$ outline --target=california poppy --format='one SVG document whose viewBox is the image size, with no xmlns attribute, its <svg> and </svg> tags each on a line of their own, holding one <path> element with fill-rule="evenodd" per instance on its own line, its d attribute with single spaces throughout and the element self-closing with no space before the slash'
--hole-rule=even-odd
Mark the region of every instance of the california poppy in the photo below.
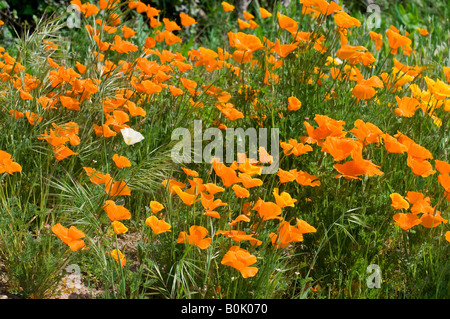
<svg viewBox="0 0 450 319">
<path fill-rule="evenodd" d="M 60 238 L 63 242 L 69 246 L 72 251 L 76 251 L 81 249 L 85 247 L 85 242 L 81 239 L 85 237 L 85 235 L 82 231 L 78 229 L 74 226 L 67 228 L 62 226 L 59 222 L 52 227 L 52 232 Z"/>
<path fill-rule="evenodd" d="M 185 232 L 180 232 L 178 238 L 177 243 L 187 243 L 190 245 L 196 246 L 200 248 L 201 249 L 205 249 L 209 247 L 211 243 L 212 239 L 213 238 L 205 238 L 208 234 L 208 230 L 205 228 L 201 226 L 194 226 L 196 225 L 189 227 L 189 235 Z"/>
<path fill-rule="evenodd" d="M 273 15 L 270 12 L 265 9 L 261 7 L 259 8 L 260 14 L 262 19 L 265 19 L 270 17 Z"/>
<path fill-rule="evenodd" d="M 183 191 L 179 188 L 181 187 L 177 185 L 173 185 L 172 188 L 173 190 L 180 198 L 186 205 L 190 206 L 195 203 L 196 196 Z"/>
<path fill-rule="evenodd" d="M 164 209 L 164 206 L 160 203 L 157 201 L 151 201 L 150 204 L 150 208 L 153 214 L 156 214 L 163 209 Z"/>
<path fill-rule="evenodd" d="M 428 213 L 423 214 L 420 218 L 420 221 L 421 225 L 427 228 L 432 228 L 436 227 L 442 223 L 446 223 L 449 221 L 441 216 L 441 212 L 436 210 L 433 207 L 433 210 Z"/>
<path fill-rule="evenodd" d="M 401 99 L 397 96 L 395 96 L 398 106 L 394 111 L 397 116 L 410 117 L 412 117 L 415 113 L 419 106 L 419 101 L 414 98 L 408 97 L 406 96 Z"/>
<path fill-rule="evenodd" d="M 321 185 L 321 183 L 315 175 L 302 171 L 298 171 L 297 173 L 296 171 L 296 177 L 295 179 L 297 183 L 301 185 L 306 186 L 316 187 Z"/>
<path fill-rule="evenodd" d="M 383 139 L 386 150 L 389 153 L 403 153 L 407 151 L 408 147 L 399 142 L 396 138 L 392 136 L 387 133 L 386 133 L 382 135 L 381 134 L 382 140 Z"/>
<path fill-rule="evenodd" d="M 237 197 L 242 198 L 246 198 L 250 196 L 250 194 L 248 190 L 242 187 L 237 184 L 236 184 L 232 186 L 232 188 L 235 193 Z"/>
<path fill-rule="evenodd" d="M 114 259 L 116 262 L 121 264 L 121 266 L 125 266 L 126 264 L 126 260 L 125 255 L 119 250 L 115 249 L 110 252 L 107 252 L 107 254 L 111 255 Z"/>
<path fill-rule="evenodd" d="M 282 209 L 276 204 L 272 202 L 266 202 L 259 198 L 259 199 L 253 207 L 252 209 L 258 212 L 259 216 L 265 221 L 265 220 L 274 219 L 282 219 L 281 215 L 282 211 Z"/>
<path fill-rule="evenodd" d="M 391 206 L 395 209 L 407 209 L 409 208 L 409 204 L 400 194 L 396 193 L 392 193 L 390 196 L 390 197 L 392 201 Z"/>
<path fill-rule="evenodd" d="M 221 3 L 224 11 L 227 12 L 233 11 L 235 7 L 227 2 L 224 1 Z"/>
<path fill-rule="evenodd" d="M 228 238 L 230 238 L 235 241 L 237 242 L 244 241 L 249 241 L 252 246 L 258 246 L 262 244 L 262 241 L 257 239 L 253 237 L 255 235 L 253 234 L 248 234 L 244 231 L 238 230 L 220 230 L 216 232 L 216 235 L 223 235 Z"/>
<path fill-rule="evenodd" d="M 116 234 L 120 234 L 125 233 L 128 231 L 128 228 L 122 223 L 116 220 L 112 222 L 113 229 Z"/>
<path fill-rule="evenodd" d="M 196 20 L 188 15 L 182 12 L 181 11 L 180 16 L 182 26 L 186 27 L 190 26 L 194 24 L 197 24 Z"/>
<path fill-rule="evenodd" d="M 395 224 L 402 228 L 404 230 L 408 230 L 421 223 L 420 220 L 417 215 L 410 213 L 398 213 L 393 216 L 394 221 L 395 219 Z"/>
<path fill-rule="evenodd" d="M 110 197 L 123 196 L 129 196 L 131 195 L 131 191 L 125 181 L 113 181 L 112 179 L 108 182 L 110 183 L 105 183 L 105 191 Z"/>
<path fill-rule="evenodd" d="M 239 270 L 243 278 L 247 278 L 252 277 L 256 275 L 258 271 L 258 267 L 251 267 L 249 266 L 255 264 L 257 260 L 256 256 L 250 254 L 248 251 L 237 246 L 232 246 L 224 256 L 221 262 L 221 264 L 227 265 Z"/>
<path fill-rule="evenodd" d="M 362 150 L 362 143 L 361 143 L 350 138 L 339 138 L 330 136 L 325 139 L 325 141 L 322 145 L 322 151 L 332 155 L 335 161 L 340 161 L 345 159 L 358 151 L 359 154 Z"/>
<path fill-rule="evenodd" d="M 291 225 L 286 221 L 281 221 L 278 230 L 278 234 L 270 233 L 269 236 L 271 240 L 273 246 L 277 248 L 283 248 L 287 247 L 290 243 L 295 242 L 299 242 L 303 241 L 303 234 L 307 233 L 316 232 L 316 229 L 310 225 L 306 222 L 297 218 L 297 223 L 296 227 Z"/>
<path fill-rule="evenodd" d="M 279 195 L 279 190 L 278 188 L 274 188 L 273 194 L 275 198 L 277 205 L 281 208 L 288 207 L 286 206 L 294 207 L 295 202 L 297 202 L 297 199 L 292 199 L 292 197 L 287 192 L 283 192 L 280 194 Z"/>
<path fill-rule="evenodd" d="M 301 108 L 301 103 L 296 97 L 292 96 L 288 98 L 288 102 L 289 102 L 288 106 L 288 110 L 291 111 L 295 111 Z"/>
<path fill-rule="evenodd" d="M 413 214 L 417 215 L 421 213 L 428 213 L 432 211 L 433 209 L 431 205 L 431 199 L 428 197 L 424 197 L 426 196 L 422 193 L 418 192 L 408 191 L 406 197 L 406 198 L 411 205 L 412 205 L 411 210 Z"/>
<path fill-rule="evenodd" d="M 153 232 L 157 235 L 167 231 L 170 231 L 171 225 L 164 221 L 165 220 L 160 220 L 156 217 L 152 215 L 145 220 L 146 225 L 150 226 Z"/>
<path fill-rule="evenodd" d="M 113 156 L 113 160 L 115 164 L 117 167 L 118 168 L 130 167 L 131 165 L 131 163 L 127 158 L 123 156 L 119 156 L 118 154 L 114 154 Z"/>
<path fill-rule="evenodd" d="M 131 214 L 128 209 L 121 205 L 116 205 L 116 203 L 115 202 L 111 200 L 107 200 L 104 205 L 103 208 L 112 222 L 117 221 L 123 220 L 131 218 Z"/>
<path fill-rule="evenodd" d="M 15 172 L 20 172 L 22 171 L 22 167 L 18 163 L 14 162 L 10 154 L 4 151 L 0 150 L 0 174 L 5 173 L 5 172 L 11 175 Z"/>
<path fill-rule="evenodd" d="M 450 174 L 450 163 L 446 162 L 447 161 L 435 160 L 435 166 L 436 170 L 440 172 L 442 174 Z"/>
<path fill-rule="evenodd" d="M 410 167 L 414 175 L 418 176 L 427 177 L 436 173 L 437 172 L 433 170 L 431 163 L 424 159 L 418 157 L 412 156 L 408 156 L 407 159 L 407 166 Z"/>
</svg>

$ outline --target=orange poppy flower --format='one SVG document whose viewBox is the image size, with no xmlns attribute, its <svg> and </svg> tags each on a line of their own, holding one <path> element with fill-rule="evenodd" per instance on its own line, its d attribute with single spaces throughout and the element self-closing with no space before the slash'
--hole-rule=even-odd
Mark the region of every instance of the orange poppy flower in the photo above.
<svg viewBox="0 0 450 319">
<path fill-rule="evenodd" d="M 120 54 L 122 53 L 129 54 L 129 52 L 134 52 L 138 50 L 138 47 L 130 42 L 128 41 L 122 40 L 122 39 L 119 35 L 115 35 L 113 45 L 111 46 L 111 50 L 115 51 Z"/>
<path fill-rule="evenodd" d="M 445 238 L 450 244 L 450 231 L 447 231 L 445 234 Z"/>
<path fill-rule="evenodd" d="M 272 202 L 266 202 L 259 198 L 259 199 L 256 203 L 252 209 L 253 210 L 257 211 L 260 217 L 265 221 L 265 220 L 274 219 L 282 219 L 281 215 L 282 211 L 282 209 L 276 204 Z"/>
<path fill-rule="evenodd" d="M 178 238 L 177 243 L 187 243 L 190 245 L 196 246 L 200 248 L 201 249 L 205 249 L 209 247 L 211 243 L 212 239 L 213 238 L 205 238 L 208 234 L 208 230 L 205 228 L 201 226 L 194 226 L 196 225 L 189 227 L 189 235 L 185 232 L 180 232 Z"/>
<path fill-rule="evenodd" d="M 116 166 L 120 169 L 126 167 L 131 167 L 131 163 L 127 158 L 123 156 L 119 156 L 118 154 L 114 154 L 113 156 L 113 160 Z"/>
<path fill-rule="evenodd" d="M 408 191 L 406 197 L 408 201 L 412 206 L 411 208 L 411 212 L 416 215 L 420 213 L 428 213 L 433 210 L 432 209 L 431 205 L 431 201 L 429 197 L 425 197 L 423 193 L 417 192 Z"/>
<path fill-rule="evenodd" d="M 150 204 L 150 208 L 153 214 L 156 214 L 163 209 L 164 209 L 164 206 L 160 203 L 157 201 L 151 201 Z"/>
<path fill-rule="evenodd" d="M 239 176 L 240 180 L 245 188 L 249 189 L 250 188 L 261 186 L 263 183 L 264 182 L 260 179 L 256 178 L 252 178 L 249 174 L 245 173 L 239 173 Z"/>
<path fill-rule="evenodd" d="M 424 159 L 417 157 L 412 156 L 408 156 L 407 159 L 407 166 L 410 167 L 414 175 L 418 176 L 427 177 L 436 173 L 437 172 L 433 170 L 431 163 Z"/>
<path fill-rule="evenodd" d="M 32 100 L 33 98 L 33 96 L 27 92 L 23 91 L 25 90 L 19 89 L 20 93 L 20 96 L 22 100 Z"/>
<path fill-rule="evenodd" d="M 417 225 L 421 223 L 421 222 L 417 215 L 409 213 L 398 213 L 393 216 L 394 221 L 395 219 L 395 224 L 402 228 L 404 230 L 408 230 Z"/>
<path fill-rule="evenodd" d="M 327 136 L 340 137 L 344 137 L 347 133 L 342 129 L 346 122 L 342 121 L 338 121 L 324 115 L 316 115 L 314 119 L 319 126 L 315 128 L 307 122 L 305 120 L 304 124 L 307 130 L 308 136 L 300 138 L 301 142 L 311 144 L 317 143 L 320 147 L 322 145 L 323 141 Z"/>
<path fill-rule="evenodd" d="M 311 146 L 300 143 L 296 140 L 294 139 L 290 139 L 289 142 L 284 142 L 280 141 L 280 145 L 283 149 L 284 154 L 288 156 L 290 155 L 299 156 L 307 153 L 312 151 L 313 150 Z"/>
<path fill-rule="evenodd" d="M 214 195 L 219 192 L 224 192 L 225 190 L 225 189 L 212 183 L 206 183 L 208 184 L 204 184 L 205 188 L 205 189 L 209 194 Z"/>
<path fill-rule="evenodd" d="M 155 36 L 155 40 L 158 42 L 160 42 L 164 41 L 166 45 L 171 46 L 169 45 L 173 45 L 176 43 L 181 43 L 182 41 L 182 39 L 170 31 L 166 30 L 163 30 L 165 31 L 159 33 Z"/>
<path fill-rule="evenodd" d="M 280 168 L 279 168 L 277 172 L 277 174 L 279 178 L 280 183 L 282 183 L 291 182 L 295 180 L 297 176 L 297 169 L 293 169 L 289 171 L 286 171 Z"/>
<path fill-rule="evenodd" d="M 297 227 L 290 225 L 290 223 L 286 221 L 281 221 L 281 222 L 278 228 L 278 234 L 272 233 L 268 234 L 271 240 L 273 246 L 277 248 L 284 248 L 293 242 L 299 242 L 303 241 L 303 233 Z"/>
<path fill-rule="evenodd" d="M 62 226 L 59 222 L 52 227 L 52 232 L 60 238 L 63 242 L 69 246 L 72 251 L 76 251 L 81 249 L 85 247 L 85 242 L 81 239 L 85 237 L 85 235 L 82 231 L 78 229 L 74 226 L 67 228 Z"/>
<path fill-rule="evenodd" d="M 223 1 L 221 4 L 223 8 L 224 11 L 227 12 L 233 11 L 235 7 L 227 2 Z"/>
<path fill-rule="evenodd" d="M 186 14 L 182 12 L 180 14 L 180 18 L 182 26 L 186 27 L 190 26 L 194 24 L 197 24 L 197 21 L 193 18 Z"/>
<path fill-rule="evenodd" d="M 24 113 L 21 112 L 13 109 L 12 109 L 10 110 L 9 111 L 9 112 L 14 119 L 18 119 L 24 117 Z"/>
<path fill-rule="evenodd" d="M 208 211 L 212 211 L 221 206 L 227 206 L 227 203 L 222 202 L 222 200 L 218 199 L 214 200 L 214 195 L 210 194 L 209 195 L 205 193 L 201 193 L 201 202 L 203 207 Z"/>
<path fill-rule="evenodd" d="M 405 135 L 400 132 L 399 132 L 394 136 L 397 137 L 398 141 L 407 147 L 408 147 L 407 154 L 408 152 L 408 156 L 423 160 L 426 159 L 433 159 L 431 152 L 424 147 L 416 143 L 411 139 Z"/>
<path fill-rule="evenodd" d="M 250 28 L 250 24 L 249 23 L 238 18 L 238 25 L 240 29 L 245 29 Z"/>
<path fill-rule="evenodd" d="M 353 27 L 359 27 L 362 23 L 357 19 L 353 17 L 352 17 L 345 12 L 343 11 L 338 11 L 333 17 L 338 27 L 346 29 Z"/>
<path fill-rule="evenodd" d="M 376 51 L 379 51 L 381 48 L 383 44 L 382 37 L 382 35 L 373 31 L 371 31 L 370 30 L 369 35 L 371 38 L 375 43 L 375 47 Z"/>
<path fill-rule="evenodd" d="M 107 252 L 107 254 L 111 255 L 114 259 L 116 262 L 121 264 L 121 266 L 125 266 L 126 264 L 126 260 L 125 255 L 119 250 L 115 249 L 110 252 Z M 119 261 L 120 258 L 120 263 Z"/>
<path fill-rule="evenodd" d="M 381 175 L 384 173 L 378 169 L 380 168 L 369 160 L 364 160 L 360 154 L 354 154 L 354 159 L 343 164 L 335 164 L 333 167 L 343 175 L 337 175 L 336 178 L 343 177 L 348 180 L 353 179 L 360 179 L 358 176 L 364 175 L 370 177 L 376 175 Z"/>
<path fill-rule="evenodd" d="M 143 117 L 147 114 L 145 110 L 143 108 L 136 106 L 136 104 L 130 101 L 128 101 L 126 105 L 128 111 L 132 117 L 137 116 L 143 116 Z"/>
<path fill-rule="evenodd" d="M 335 161 L 340 161 L 345 159 L 349 156 L 355 153 L 361 153 L 362 149 L 362 143 L 361 143 L 350 138 L 339 138 L 330 136 L 325 139 L 325 141 L 322 145 L 322 151 L 329 154 L 333 157 Z"/>
<path fill-rule="evenodd" d="M 163 220 L 158 220 L 158 218 L 154 216 L 150 216 L 145 220 L 146 225 L 150 226 L 153 232 L 157 235 L 167 231 L 170 231 L 171 225 L 166 222 Z"/>
<path fill-rule="evenodd" d="M 226 166 L 222 163 L 217 162 L 213 162 L 213 168 L 216 174 L 221 178 L 223 183 L 225 187 L 229 187 L 234 184 L 240 182 L 240 178 L 237 175 L 236 171 L 231 168 Z"/>
<path fill-rule="evenodd" d="M 184 94 L 183 90 L 180 89 L 174 86 L 170 85 L 169 84 L 169 89 L 172 95 L 172 96 L 176 97 L 177 96 L 182 95 Z"/>
<path fill-rule="evenodd" d="M 321 185 L 321 183 L 317 178 L 317 176 L 308 173 L 303 171 L 298 171 L 296 174 L 296 182 L 301 185 L 306 186 L 316 187 Z"/>
<path fill-rule="evenodd" d="M 197 172 L 194 170 L 189 169 L 182 167 L 182 169 L 186 175 L 193 177 L 197 177 L 199 176 L 198 172 Z"/>
<path fill-rule="evenodd" d="M 28 122 L 32 125 L 34 125 L 41 122 L 43 120 L 43 116 L 39 116 L 39 114 L 33 112 L 27 111 L 26 110 L 25 115 L 27 118 Z"/>
<path fill-rule="evenodd" d="M 232 186 L 233 191 L 234 191 L 236 196 L 240 198 L 246 198 L 250 196 L 250 194 L 248 190 L 242 187 L 237 184 L 236 184 Z"/>
<path fill-rule="evenodd" d="M 125 25 L 123 25 L 122 30 L 121 28 L 123 35 L 123 37 L 126 39 L 130 38 L 135 36 L 137 32 L 130 28 Z"/>
<path fill-rule="evenodd" d="M 163 21 L 165 29 L 166 30 L 170 32 L 173 31 L 181 30 L 181 27 L 174 21 L 170 21 L 169 19 L 165 18 L 163 18 Z"/>
<path fill-rule="evenodd" d="M 253 237 L 255 235 L 253 234 L 248 234 L 244 231 L 236 230 L 220 230 L 216 232 L 216 235 L 224 235 L 224 236 L 233 240 L 237 242 L 244 241 L 249 241 L 252 246 L 258 246 L 262 244 L 262 241 L 259 240 Z"/>
<path fill-rule="evenodd" d="M 420 221 L 421 225 L 427 228 L 432 228 L 436 227 L 442 223 L 448 223 L 448 220 L 447 220 L 443 218 L 442 219 L 441 212 L 434 209 L 431 212 L 423 214 L 420 219 Z"/>
<path fill-rule="evenodd" d="M 221 264 L 230 266 L 240 271 L 241 275 L 245 278 L 254 277 L 258 271 L 258 267 L 249 267 L 257 262 L 256 256 L 250 254 L 248 251 L 237 246 L 232 246 L 224 256 L 221 262 Z"/>
<path fill-rule="evenodd" d="M 64 159 L 73 155 L 77 155 L 80 153 L 74 152 L 66 146 L 64 145 L 60 145 L 54 148 L 54 155 L 57 160 L 60 161 Z"/>
<path fill-rule="evenodd" d="M 448 174 L 442 174 L 438 176 L 438 181 L 441 185 L 446 191 L 446 192 L 450 192 L 450 174 L 446 173 Z"/>
<path fill-rule="evenodd" d="M 289 102 L 288 106 L 288 110 L 291 111 L 295 111 L 300 109 L 301 105 L 301 101 L 299 101 L 296 97 L 292 96 L 288 98 L 288 102 Z"/>
<path fill-rule="evenodd" d="M 190 188 L 186 190 L 186 193 L 193 195 L 197 195 L 200 193 L 204 192 L 206 188 L 205 187 L 203 184 L 203 180 L 200 178 L 193 178 L 192 180 L 188 180 L 191 187 Z"/>
<path fill-rule="evenodd" d="M 215 211 L 213 211 L 207 210 L 204 214 L 204 215 L 215 218 L 220 219 L 221 217 L 219 213 Z"/>
<path fill-rule="evenodd" d="M 162 184 L 164 187 L 169 188 L 167 189 L 171 192 L 171 196 L 172 195 L 176 194 L 175 190 L 173 188 L 174 186 L 178 186 L 180 189 L 185 187 L 186 186 L 184 183 L 177 181 L 173 179 L 169 179 L 168 181 L 167 179 L 163 181 Z"/>
<path fill-rule="evenodd" d="M 22 167 L 17 163 L 13 161 L 10 154 L 4 151 L 0 150 L 0 174 L 5 173 L 5 172 L 11 175 L 15 172 L 20 172 L 22 171 Z"/>
<path fill-rule="evenodd" d="M 90 167 L 83 167 L 89 178 L 92 183 L 97 185 L 106 184 L 110 183 L 112 180 L 112 176 L 111 178 L 110 174 L 103 174 Z"/>
<path fill-rule="evenodd" d="M 399 48 L 409 47 L 412 43 L 411 39 L 408 38 L 389 28 L 386 32 L 388 38 L 388 42 L 391 49 L 391 54 L 395 54 L 397 53 Z"/>
<path fill-rule="evenodd" d="M 62 105 L 66 108 L 70 110 L 80 110 L 80 103 L 77 99 L 70 97 L 64 96 L 60 96 L 60 101 Z"/>
<path fill-rule="evenodd" d="M 246 222 L 250 222 L 250 218 L 246 215 L 245 214 L 241 214 L 230 222 L 229 225 L 232 227 L 236 226 L 238 222 L 242 221 Z"/>
<path fill-rule="evenodd" d="M 436 160 L 435 161 L 435 166 L 436 170 L 440 172 L 442 174 L 450 174 L 450 163 L 444 161 Z"/>
<path fill-rule="evenodd" d="M 125 233 L 128 231 L 128 228 L 122 223 L 116 220 L 112 222 L 113 229 L 116 234 L 120 234 Z"/>
<path fill-rule="evenodd" d="M 104 210 L 107 214 L 109 218 L 112 222 L 117 221 L 123 220 L 131 218 L 131 214 L 128 209 L 121 205 L 116 205 L 114 201 L 110 200 L 106 200 L 106 201 L 103 207 Z"/>
<path fill-rule="evenodd" d="M 77 61 L 75 66 L 80 74 L 84 74 L 86 71 L 86 66 L 85 66 Z"/>
<path fill-rule="evenodd" d="M 381 136 L 384 142 L 385 147 L 387 152 L 390 153 L 400 153 L 402 154 L 408 150 L 408 147 L 399 142 L 396 138 L 392 136 L 387 133 L 386 133 Z"/>
<path fill-rule="evenodd" d="M 397 116 L 410 117 L 412 117 L 415 113 L 415 112 L 418 108 L 420 103 L 417 99 L 409 97 L 404 97 L 401 99 L 397 96 L 395 96 L 398 106 L 394 111 Z"/>
<path fill-rule="evenodd" d="M 128 186 L 125 181 L 114 181 L 110 180 L 110 182 L 105 184 L 105 191 L 110 197 L 123 196 L 130 196 L 131 192 Z"/>
<path fill-rule="evenodd" d="M 351 130 L 350 130 L 360 141 L 364 143 L 364 146 L 366 146 L 373 143 L 378 143 L 380 138 L 383 133 L 377 126 L 371 123 L 363 121 L 359 119 L 354 122 L 355 128 Z"/>
<path fill-rule="evenodd" d="M 286 206 L 294 207 L 294 203 L 297 202 L 297 199 L 292 199 L 292 197 L 287 192 L 283 192 L 280 194 L 279 195 L 279 190 L 278 188 L 274 188 L 273 194 L 275 198 L 276 202 L 277 205 L 281 208 L 288 207 Z"/>
<path fill-rule="evenodd" d="M 190 205 L 194 204 L 196 197 L 196 195 L 193 195 L 186 192 L 183 192 L 178 185 L 173 185 L 172 188 L 174 192 L 178 195 L 185 205 L 192 206 Z"/>
<path fill-rule="evenodd" d="M 352 90 L 353 95 L 359 100 L 365 100 L 370 99 L 375 96 L 376 92 L 375 88 L 373 87 L 382 88 L 383 86 L 382 81 L 376 76 L 372 76 L 371 78 L 367 80 L 362 78 L 358 80 L 358 83 Z"/>
<path fill-rule="evenodd" d="M 397 193 L 394 193 L 390 195 L 390 197 L 392 201 L 391 206 L 395 209 L 408 209 L 410 205 L 409 204 L 401 195 Z"/>
<path fill-rule="evenodd" d="M 270 17 L 273 15 L 270 12 L 265 9 L 261 7 L 259 8 L 260 14 L 262 19 L 265 19 Z"/>
<path fill-rule="evenodd" d="M 297 31 L 298 23 L 298 22 L 289 17 L 278 12 L 277 14 L 279 27 L 282 29 L 284 29 L 292 33 Z"/>
</svg>

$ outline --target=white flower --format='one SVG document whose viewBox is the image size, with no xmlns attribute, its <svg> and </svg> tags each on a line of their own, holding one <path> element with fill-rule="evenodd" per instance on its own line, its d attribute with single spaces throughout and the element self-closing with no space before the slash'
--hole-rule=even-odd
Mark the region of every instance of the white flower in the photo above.
<svg viewBox="0 0 450 319">
<path fill-rule="evenodd" d="M 131 145 L 139 142 L 143 140 L 144 138 L 144 136 L 140 133 L 130 128 L 125 128 L 120 131 L 122 133 L 124 140 L 127 145 Z"/>
</svg>

